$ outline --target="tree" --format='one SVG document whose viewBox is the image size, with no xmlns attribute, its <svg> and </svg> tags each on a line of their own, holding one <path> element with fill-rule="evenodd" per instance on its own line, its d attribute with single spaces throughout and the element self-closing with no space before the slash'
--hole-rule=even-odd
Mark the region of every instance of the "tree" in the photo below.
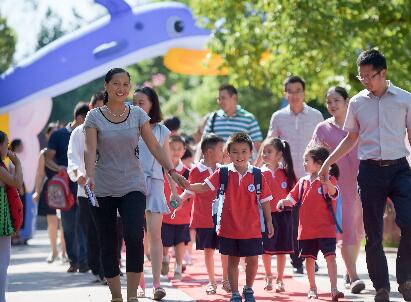
<svg viewBox="0 0 411 302">
<path fill-rule="evenodd" d="M 389 65 L 389 77 L 399 86 L 410 87 L 411 55 L 411 7 L 406 0 L 381 1 L 349 0 L 294 0 L 290 1 L 272 0 L 239 1 L 235 0 L 218 1 L 210 0 L 192 0 L 191 5 L 197 15 L 206 18 L 205 26 L 213 31 L 213 38 L 210 44 L 211 50 L 223 57 L 229 70 L 230 80 L 242 88 L 250 86 L 270 91 L 277 97 L 282 94 L 282 82 L 290 74 L 300 74 L 307 82 L 307 91 L 309 98 L 323 99 L 324 94 L 328 87 L 338 83 L 350 89 L 353 94 L 362 87 L 355 77 L 357 70 L 355 63 L 356 58 L 362 50 L 377 47 L 385 54 Z"/>
<path fill-rule="evenodd" d="M 62 27 L 62 22 L 61 17 L 57 15 L 49 8 L 48 8 L 45 15 L 44 19 L 42 22 L 40 31 L 37 37 L 37 44 L 35 49 L 37 50 L 43 47 L 64 35 L 66 31 Z"/>
<path fill-rule="evenodd" d="M 0 16 L 0 54 L 1 52 L 0 59 L 0 74 L 4 72 L 8 68 L 12 62 L 13 56 L 15 52 L 16 40 L 15 34 L 13 30 L 7 25 L 7 20 Z"/>
</svg>

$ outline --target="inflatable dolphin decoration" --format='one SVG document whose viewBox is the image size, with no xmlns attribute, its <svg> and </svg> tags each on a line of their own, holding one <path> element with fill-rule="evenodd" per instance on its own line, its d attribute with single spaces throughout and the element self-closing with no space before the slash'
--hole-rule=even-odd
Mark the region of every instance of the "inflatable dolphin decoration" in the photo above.
<svg viewBox="0 0 411 302">
<path fill-rule="evenodd" d="M 25 179 L 28 190 L 33 189 L 35 172 L 39 147 L 37 136 L 44 127 L 49 117 L 52 106 L 52 98 L 82 85 L 105 74 L 108 70 L 114 67 L 123 67 L 150 58 L 166 54 L 170 48 L 204 49 L 211 33 L 197 26 L 191 12 L 188 7 L 180 3 L 168 2 L 161 2 L 140 6 L 133 9 L 124 0 L 94 0 L 108 9 L 109 15 L 98 20 L 86 27 L 64 36 L 41 49 L 33 55 L 15 67 L 10 69 L 0 76 L 0 120 L 1 130 L 8 132 L 11 138 L 21 138 L 26 147 L 22 157 Z"/>
</svg>

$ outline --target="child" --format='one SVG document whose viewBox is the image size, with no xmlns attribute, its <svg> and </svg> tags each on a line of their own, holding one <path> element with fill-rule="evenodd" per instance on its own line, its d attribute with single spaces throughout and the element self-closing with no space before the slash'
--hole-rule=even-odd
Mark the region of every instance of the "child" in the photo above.
<svg viewBox="0 0 411 302">
<path fill-rule="evenodd" d="M 329 153 L 326 148 L 319 146 L 310 146 L 304 154 L 304 169 L 309 175 L 301 178 L 288 195 L 286 199 L 280 200 L 277 205 L 277 209 L 281 210 L 286 206 L 292 206 L 301 201 L 298 234 L 299 246 L 301 257 L 306 258 L 306 268 L 310 286 L 308 294 L 308 299 L 317 299 L 317 288 L 315 282 L 315 262 L 319 249 L 323 254 L 327 263 L 328 273 L 331 285 L 331 293 L 332 301 L 338 301 L 339 298 L 343 298 L 344 294 L 337 289 L 337 269 L 335 257 L 336 245 L 336 225 L 327 204 L 325 198 L 331 198 L 332 207 L 335 214 L 336 200 L 338 196 L 338 189 L 336 186 L 336 179 L 339 175 L 339 170 L 336 164 L 332 165 L 330 171 L 330 178 L 321 183 L 319 178 L 318 173 L 323 163 L 328 157 Z"/>
<path fill-rule="evenodd" d="M 252 139 L 245 133 L 235 133 L 228 138 L 227 145 L 227 151 L 232 162 L 228 166 L 228 180 L 224 195 L 224 202 L 219 205 L 220 210 L 217 215 L 220 219 L 220 225 L 216 227 L 220 242 L 220 253 L 228 256 L 228 278 L 231 286 L 232 296 L 230 302 L 241 302 L 242 298 L 238 289 L 239 266 L 240 257 L 246 257 L 246 284 L 243 290 L 243 295 L 246 302 L 255 302 L 254 293 L 252 289 L 258 266 L 258 255 L 262 255 L 262 242 L 259 204 L 258 204 L 253 170 L 255 169 L 249 162 L 253 148 Z M 268 231 L 268 237 L 272 237 L 274 232 L 271 220 L 271 211 L 269 201 L 273 199 L 264 175 L 261 175 L 260 198 Z M 202 183 L 190 184 L 189 190 L 200 193 L 210 190 L 215 191 L 220 188 L 220 168 L 216 171 Z"/>
<path fill-rule="evenodd" d="M 218 247 L 218 238 L 214 228 L 214 223 L 212 217 L 212 203 L 216 196 L 215 192 L 210 191 L 203 193 L 196 193 L 187 190 L 180 196 L 183 200 L 193 195 L 194 196 L 190 227 L 196 230 L 196 250 L 204 250 L 204 255 L 209 281 L 206 287 L 206 294 L 216 294 L 217 286 L 214 271 L 214 252 Z M 202 153 L 204 159 L 199 162 L 190 172 L 189 179 L 189 183 L 197 183 L 202 182 L 216 170 L 217 164 L 222 162 L 223 157 L 224 139 L 213 134 L 208 134 L 202 139 L 201 146 Z M 227 270 L 227 263 L 228 259 L 226 255 L 221 255 L 221 259 L 223 268 L 223 277 L 222 288 L 227 292 L 232 292 L 228 281 Z"/>
<path fill-rule="evenodd" d="M 265 164 L 261 170 L 266 179 L 274 198 L 270 203 L 271 209 L 272 222 L 275 230 L 275 235 L 271 238 L 267 238 L 266 233 L 263 233 L 263 247 L 264 253 L 262 257 L 266 273 L 266 282 L 264 290 L 273 290 L 272 282 L 271 261 L 272 255 L 277 255 L 277 276 L 275 289 L 277 293 L 285 292 L 283 278 L 286 261 L 286 254 L 294 253 L 292 236 L 293 226 L 293 219 L 292 212 L 288 210 L 280 212 L 277 209 L 277 204 L 279 200 L 285 198 L 290 191 L 294 186 L 297 180 L 293 168 L 293 164 L 289 144 L 285 141 L 278 138 L 268 138 L 263 144 L 262 158 Z"/>
<path fill-rule="evenodd" d="M 161 271 L 161 275 L 167 275 L 169 271 L 169 265 L 170 259 L 169 252 L 169 248 L 174 246 L 175 250 L 176 262 L 174 272 L 174 279 L 181 280 L 182 278 L 182 262 L 185 251 L 185 247 L 190 240 L 189 233 L 190 214 L 191 210 L 192 202 L 189 200 L 180 206 L 178 211 L 171 206 L 170 201 L 170 194 L 171 194 L 166 176 L 164 179 L 164 190 L 168 205 L 172 212 L 168 214 L 164 214 L 161 232 L 161 236 L 163 245 L 163 259 Z M 189 172 L 188 168 L 180 161 L 185 152 L 185 142 L 181 136 L 174 135 L 169 138 L 170 157 L 177 172 L 187 178 L 188 178 Z M 184 191 L 177 189 L 177 193 L 180 194 Z"/>
</svg>

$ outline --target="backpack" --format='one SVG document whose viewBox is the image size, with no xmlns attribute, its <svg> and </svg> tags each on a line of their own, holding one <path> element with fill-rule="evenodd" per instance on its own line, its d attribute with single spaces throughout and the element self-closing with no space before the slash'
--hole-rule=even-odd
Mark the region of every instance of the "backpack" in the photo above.
<svg viewBox="0 0 411 302">
<path fill-rule="evenodd" d="M 332 206 L 332 201 L 331 197 L 327 194 L 324 193 L 323 187 L 321 184 L 320 188 L 322 197 L 325 202 L 330 213 L 336 226 L 336 228 L 337 232 L 342 234 L 343 232 L 341 225 L 342 216 L 340 215 L 337 216 Z M 299 182 L 299 193 L 297 205 L 301 206 L 304 189 L 305 180 L 303 178 L 303 180 Z M 341 209 L 341 198 L 337 198 L 337 210 L 340 206 Z"/>
<path fill-rule="evenodd" d="M 213 131 L 215 131 L 214 127 L 215 125 L 215 121 L 217 116 L 217 112 L 214 112 L 211 118 L 210 132 L 212 133 L 216 133 Z"/>
<path fill-rule="evenodd" d="M 10 215 L 12 222 L 14 232 L 18 232 L 21 228 L 23 223 L 24 216 L 23 218 L 23 204 L 20 197 L 19 193 L 16 187 L 9 186 L 7 185 L 5 190 L 6 192 Z M 3 162 L 1 162 L 1 166 L 3 166 L 7 171 L 7 168 Z"/>
<path fill-rule="evenodd" d="M 63 211 L 67 211 L 71 209 L 74 204 L 74 197 L 70 190 L 68 174 L 64 170 L 60 170 L 59 172 L 50 179 L 47 185 L 46 202 L 49 207 L 55 209 L 59 209 Z"/>
<path fill-rule="evenodd" d="M 220 178 L 220 188 L 218 189 L 216 198 L 213 202 L 212 207 L 212 212 L 213 220 L 216 232 L 218 232 L 220 225 L 222 211 L 224 203 L 224 196 L 228 181 L 228 175 L 229 175 L 227 166 L 221 166 L 219 174 Z M 261 231 L 265 233 L 265 225 L 263 211 L 262 206 L 260 202 L 261 186 L 262 182 L 262 176 L 261 169 L 257 168 L 258 167 L 253 167 L 253 171 L 252 171 L 254 179 L 254 183 L 257 200 L 259 211 Z"/>
</svg>

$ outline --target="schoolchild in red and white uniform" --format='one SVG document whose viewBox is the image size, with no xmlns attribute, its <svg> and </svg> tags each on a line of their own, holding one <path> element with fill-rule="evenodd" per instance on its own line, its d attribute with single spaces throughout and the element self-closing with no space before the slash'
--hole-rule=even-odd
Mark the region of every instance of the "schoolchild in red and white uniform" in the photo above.
<svg viewBox="0 0 411 302">
<path fill-rule="evenodd" d="M 228 271 L 234 272 L 228 276 L 232 291 L 231 302 L 243 301 L 238 290 L 238 268 L 240 257 L 246 257 L 247 268 L 246 269 L 246 277 L 247 281 L 243 291 L 243 295 L 246 301 L 255 301 L 254 294 L 252 288 L 257 271 L 258 265 L 258 255 L 262 255 L 262 240 L 260 220 L 260 214 L 254 182 L 253 167 L 250 165 L 249 160 L 252 154 L 253 146 L 251 138 L 245 133 L 236 133 L 229 137 L 227 144 L 227 151 L 232 162 L 228 166 L 228 182 L 225 191 L 224 201 L 220 215 L 220 224 L 217 233 L 220 239 L 220 253 L 228 256 Z M 263 174 L 262 177 L 260 201 L 262 206 L 267 226 L 269 237 L 272 237 L 274 231 L 271 220 L 271 210 L 269 201 L 272 200 L 271 192 Z M 205 192 L 209 190 L 216 192 L 220 187 L 220 169 L 217 169 L 210 177 L 206 178 L 203 183 L 191 184 L 189 190 L 196 192 Z"/>
<path fill-rule="evenodd" d="M 204 250 L 204 257 L 209 279 L 206 289 L 206 294 L 216 294 L 217 286 L 214 270 L 214 251 L 219 248 L 219 243 L 212 216 L 212 204 L 216 197 L 216 192 L 210 191 L 202 193 L 196 193 L 186 189 L 180 197 L 184 199 L 191 196 L 193 199 L 193 204 L 191 216 L 190 228 L 196 229 L 196 250 Z M 212 175 L 223 159 L 224 149 L 224 139 L 214 134 L 207 134 L 202 140 L 201 147 L 203 158 L 190 172 L 189 179 L 189 183 L 202 183 L 208 177 Z M 223 268 L 223 274 L 222 289 L 227 292 L 231 292 L 227 269 L 228 259 L 227 255 L 221 255 L 221 259 Z"/>
<path fill-rule="evenodd" d="M 274 199 L 270 201 L 272 221 L 275 231 L 273 238 L 268 238 L 267 234 L 263 232 L 263 245 L 264 253 L 262 257 L 264 264 L 266 275 L 266 283 L 264 289 L 269 291 L 273 289 L 272 281 L 273 277 L 271 270 L 271 261 L 272 255 L 276 255 L 277 261 L 277 276 L 275 289 L 277 293 L 285 292 L 283 278 L 286 261 L 286 255 L 294 253 L 293 244 L 293 217 L 291 208 L 281 211 L 277 211 L 277 203 L 282 199 L 286 198 L 292 187 L 293 188 L 297 180 L 294 172 L 292 159 L 289 145 L 286 141 L 274 137 L 264 140 L 263 147 L 262 157 L 264 164 L 261 170 L 266 179 L 272 193 Z"/>
<path fill-rule="evenodd" d="M 170 263 L 169 250 L 170 247 L 175 247 L 175 251 L 176 261 L 174 271 L 174 279 L 182 279 L 182 262 L 185 251 L 185 247 L 190 240 L 189 232 L 190 216 L 192 204 L 191 198 L 180 204 L 180 206 L 176 209 L 172 208 L 170 202 L 170 191 L 167 177 L 164 177 L 164 191 L 166 198 L 168 207 L 171 209 L 171 213 L 163 215 L 163 220 L 161 232 L 161 236 L 163 245 L 163 259 L 161 271 L 161 275 L 167 275 L 169 271 L 169 261 Z M 189 171 L 187 167 L 183 165 L 181 158 L 184 154 L 185 150 L 185 140 L 180 136 L 174 135 L 169 138 L 170 155 L 176 171 L 181 175 L 188 177 Z M 183 193 L 183 189 L 177 188 L 177 194 Z"/>
<path fill-rule="evenodd" d="M 323 253 L 327 263 L 328 273 L 331 285 L 331 295 L 332 301 L 338 301 L 339 298 L 343 298 L 344 294 L 337 289 L 337 269 L 335 257 L 336 245 L 336 225 L 323 195 L 327 195 L 332 199 L 331 203 L 335 214 L 336 200 L 338 196 L 337 180 L 336 179 L 339 175 L 339 170 L 336 164 L 332 165 L 329 173 L 331 177 L 321 183 L 318 174 L 323 163 L 329 155 L 328 150 L 321 146 L 313 146 L 308 148 L 304 155 L 304 169 L 309 175 L 302 177 L 294 187 L 286 198 L 279 201 L 277 207 L 280 211 L 286 206 L 292 206 L 301 200 L 301 206 L 299 212 L 299 219 L 298 236 L 300 253 L 301 257 L 306 258 L 306 268 L 310 286 L 308 294 L 308 299 L 317 299 L 317 289 L 315 281 L 315 261 L 319 251 Z"/>
</svg>

